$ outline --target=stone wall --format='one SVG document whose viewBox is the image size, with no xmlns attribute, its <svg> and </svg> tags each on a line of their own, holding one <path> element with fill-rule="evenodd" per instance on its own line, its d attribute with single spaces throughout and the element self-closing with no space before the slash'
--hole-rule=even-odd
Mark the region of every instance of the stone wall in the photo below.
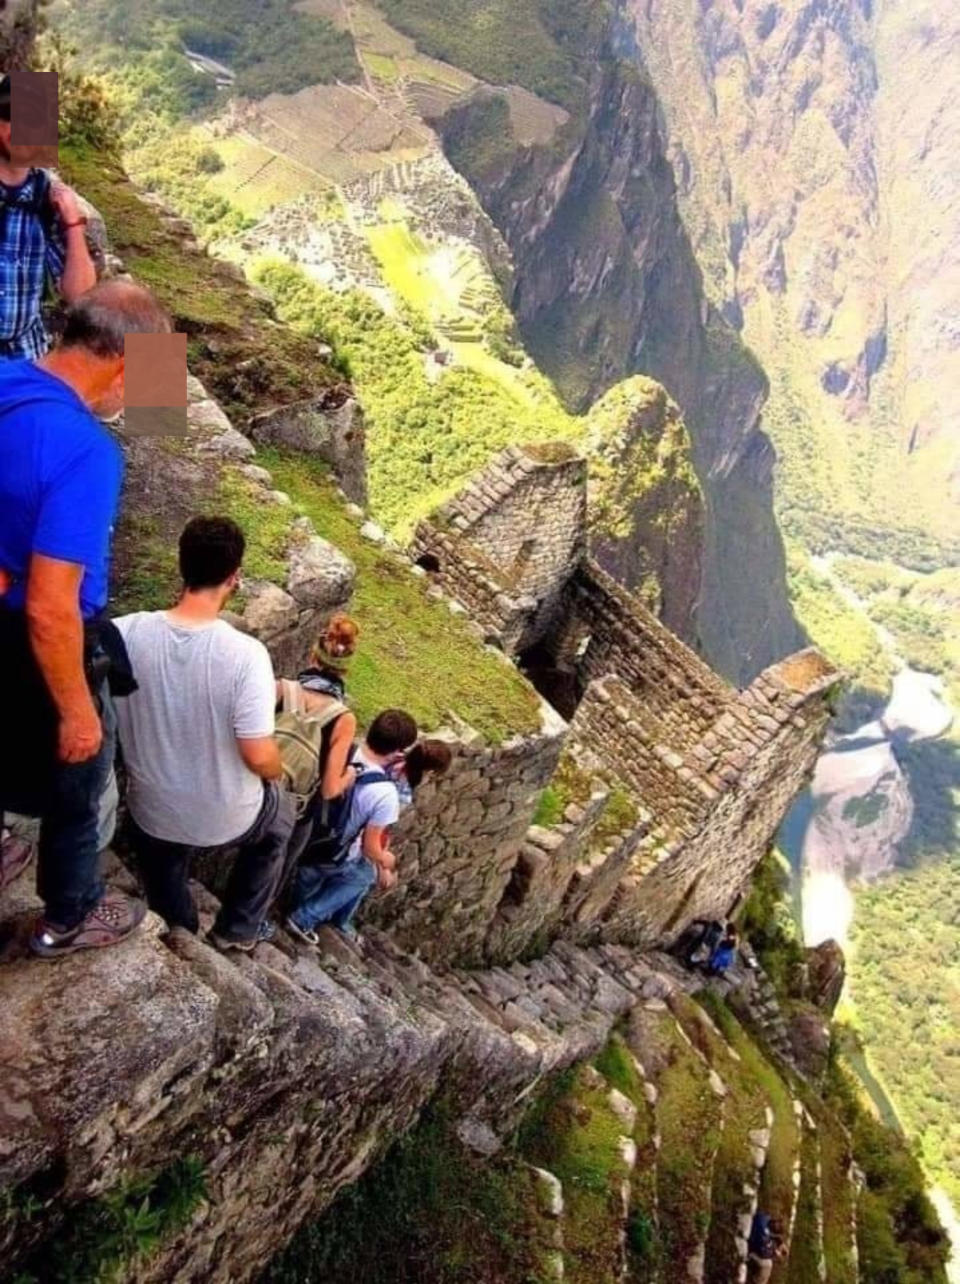
<svg viewBox="0 0 960 1284">
<path fill-rule="evenodd" d="M 583 861 L 592 830 L 603 813 L 609 797 L 609 791 L 597 785 L 584 807 L 570 805 L 563 820 L 551 826 L 532 825 L 527 831 L 486 941 L 487 958 L 511 960 L 528 951 L 543 949 L 565 915 L 566 898 L 578 867 Z"/>
<path fill-rule="evenodd" d="M 702 742 L 691 750 L 676 775 L 688 775 L 705 797 L 697 832 L 664 843 L 646 864 L 633 868 L 621 884 L 602 929 L 611 939 L 646 944 L 672 940 L 694 919 L 723 917 L 747 885 L 754 866 L 771 844 L 787 808 L 810 777 L 830 715 L 828 695 L 838 676 L 817 652 L 804 652 L 768 669 L 732 702 Z"/>
<path fill-rule="evenodd" d="M 641 701 L 649 722 L 656 722 L 675 751 L 695 741 L 714 721 L 735 691 L 638 602 L 594 563 L 585 562 L 569 582 L 562 629 L 552 643 L 559 654 L 589 639 L 577 666 L 582 684 L 613 673 Z"/>
<path fill-rule="evenodd" d="M 163 937 L 160 920 L 151 915 L 143 931 L 117 949 L 65 959 L 52 969 L 27 958 L 21 921 L 35 901 L 22 878 L 0 897 L 0 924 L 4 938 L 4 1002 L 0 1011 L 0 1246 L 12 1276 L 51 1237 L 74 1205 L 111 1191 L 124 1179 L 157 1171 L 175 1157 L 193 1156 L 203 1164 L 207 1193 L 184 1229 L 143 1258 L 126 1261 L 122 1277 L 133 1284 L 165 1284 L 170 1280 L 239 1284 L 255 1278 L 303 1221 L 320 1213 L 341 1186 L 353 1182 L 409 1126 L 424 1103 L 441 1093 L 473 1132 L 504 1133 L 514 1125 L 528 1091 L 546 1074 L 596 1053 L 637 997 L 672 984 L 654 965 L 623 950 L 585 952 L 563 944 L 526 967 L 440 974 L 398 949 L 394 940 L 369 930 L 365 959 L 331 941 L 323 957 L 283 936 L 251 957 L 227 958 L 180 930 Z M 206 927 L 217 907 L 206 897 L 201 916 Z"/>
<path fill-rule="evenodd" d="M 506 651 L 515 652 L 536 643 L 554 624 L 566 581 L 586 551 L 586 462 L 565 446 L 510 447 L 430 519 L 417 527 L 411 553 L 435 570 L 448 592 L 457 597 L 479 622 L 497 636 Z"/>
<path fill-rule="evenodd" d="M 439 921 L 450 914 L 469 920 L 460 891 L 468 890 L 483 930 L 468 926 L 469 957 L 487 930 L 487 957 L 517 957 L 557 932 L 577 941 L 626 941 L 644 946 L 669 943 L 696 917 L 722 915 L 741 891 L 813 764 L 829 715 L 827 694 L 840 677 L 816 651 L 802 652 L 765 671 L 742 693 L 730 686 L 586 555 L 586 475 L 564 448 L 534 460 L 517 450 L 505 451 L 482 476 L 418 529 L 414 550 L 442 590 L 459 598 L 506 650 L 517 652 L 534 640 L 577 695 L 568 740 L 599 764 L 607 781 L 630 796 L 636 818 L 596 845 L 590 835 L 598 817 L 526 833 L 511 830 L 496 855 L 483 851 L 483 831 L 469 872 L 458 867 L 463 851 L 455 837 L 463 817 L 478 824 L 484 807 L 469 797 L 463 804 L 436 804 L 454 826 L 454 841 L 435 833 L 420 841 L 419 830 L 428 814 L 408 818 L 414 849 L 444 852 L 430 876 L 402 895 L 407 906 L 416 907 L 403 940 L 416 943 L 425 912 L 432 926 L 423 936 L 438 958 Z M 509 790 L 514 768 L 506 759 L 494 769 L 498 790 Z M 491 914 L 497 887 L 503 898 L 497 914 Z M 466 787 L 486 791 L 488 786 L 472 778 Z M 456 793 L 456 776 L 445 787 Z"/>
<path fill-rule="evenodd" d="M 469 736 L 460 740 L 450 770 L 434 782 L 425 781 L 395 829 L 394 846 L 399 856 L 399 884 L 390 894 L 369 904 L 368 919 L 389 930 L 398 942 L 433 963 L 450 961 L 477 962 L 483 955 L 484 941 L 512 876 L 542 790 L 553 775 L 564 741 L 566 725 L 544 704 L 542 731 L 536 736 L 513 738 L 500 745 L 486 745 Z"/>
</svg>

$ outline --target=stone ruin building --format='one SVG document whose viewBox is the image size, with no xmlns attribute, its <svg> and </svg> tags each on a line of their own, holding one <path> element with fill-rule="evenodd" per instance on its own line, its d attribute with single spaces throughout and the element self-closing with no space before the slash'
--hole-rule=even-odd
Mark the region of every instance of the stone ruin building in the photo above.
<svg viewBox="0 0 960 1284">
<path fill-rule="evenodd" d="M 502 897 L 490 921 L 485 950 L 494 957 L 516 957 L 534 938 L 559 934 L 581 942 L 613 941 L 647 948 L 670 945 L 694 919 L 724 917 L 744 892 L 755 864 L 770 846 L 782 816 L 812 770 L 839 675 L 817 650 L 805 650 L 766 669 L 744 692 L 733 689 L 592 561 L 588 553 L 586 462 L 566 446 L 509 447 L 483 473 L 416 530 L 412 551 L 421 566 L 480 623 L 487 638 L 519 663 L 566 721 L 564 754 L 576 771 L 591 780 L 588 805 L 574 807 L 552 832 L 535 827 L 526 835 L 519 854 L 500 875 Z M 431 865 L 428 883 L 410 878 L 385 916 L 403 928 L 404 902 L 421 903 L 427 885 L 453 901 L 465 894 L 455 866 L 443 875 Z M 602 817 L 616 795 L 624 824 L 612 836 Z M 605 834 L 601 845 L 590 840 L 598 829 Z M 477 879 L 475 861 L 467 877 Z"/>
</svg>

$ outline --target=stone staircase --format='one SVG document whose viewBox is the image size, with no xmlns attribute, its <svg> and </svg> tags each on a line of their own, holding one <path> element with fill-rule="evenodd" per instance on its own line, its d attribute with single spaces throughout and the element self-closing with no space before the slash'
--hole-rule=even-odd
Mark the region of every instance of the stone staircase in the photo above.
<svg viewBox="0 0 960 1284">
<path fill-rule="evenodd" d="M 24 938 L 37 907 L 31 870 L 6 889 L 0 899 L 0 947 L 4 970 L 4 1002 L 0 1017 L 0 1176 L 5 1186 L 31 1194 L 29 1222 L 16 1214 L 0 1227 L 0 1247 L 26 1252 L 47 1234 L 64 1206 L 113 1188 L 124 1175 L 155 1168 L 158 1154 L 194 1154 L 207 1172 L 207 1199 L 189 1229 L 129 1272 L 130 1284 L 190 1276 L 200 1255 L 209 1284 L 244 1281 L 282 1246 L 305 1220 L 319 1216 L 341 1187 L 356 1180 L 439 1091 L 457 1104 L 461 1140 L 484 1153 L 495 1151 L 552 1074 L 596 1056 L 638 999 L 669 993 L 685 981 L 671 960 L 607 946 L 587 951 L 562 942 L 534 962 L 476 972 L 432 970 L 384 933 L 368 929 L 359 952 L 332 931 L 323 931 L 321 949 L 304 946 L 282 932 L 249 955 L 221 955 L 203 939 L 218 907 L 213 894 L 196 884 L 202 935 L 168 932 L 153 914 L 135 936 L 114 949 L 44 965 L 28 957 Z M 632 1152 L 618 1152 L 617 1271 L 622 1269 L 625 1183 Z M 133 890 L 133 878 L 120 865 L 109 871 L 111 884 Z M 305 1182 L 289 1183 L 289 1172 L 310 1173 Z"/>
</svg>

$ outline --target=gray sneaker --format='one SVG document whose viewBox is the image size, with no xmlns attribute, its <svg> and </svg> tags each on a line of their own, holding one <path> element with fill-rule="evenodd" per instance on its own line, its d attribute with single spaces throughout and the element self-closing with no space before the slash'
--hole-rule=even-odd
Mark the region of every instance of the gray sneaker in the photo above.
<svg viewBox="0 0 960 1284">
<path fill-rule="evenodd" d="M 216 948 L 222 951 L 235 950 L 246 953 L 252 952 L 259 943 L 270 941 L 275 937 L 277 929 L 276 924 L 269 920 L 263 920 L 260 924 L 254 938 L 238 939 L 227 937 L 213 930 L 209 932 L 208 939 Z"/>
<path fill-rule="evenodd" d="M 144 902 L 131 898 L 120 892 L 108 892 L 76 928 L 68 929 L 42 918 L 38 920 L 29 942 L 32 953 L 45 960 L 52 960 L 80 950 L 105 948 L 119 943 L 132 934 L 144 919 L 147 908 Z"/>
<path fill-rule="evenodd" d="M 284 925 L 288 931 L 299 939 L 310 945 L 315 946 L 319 945 L 319 938 L 314 930 L 301 928 L 292 916 L 288 916 Z"/>
</svg>

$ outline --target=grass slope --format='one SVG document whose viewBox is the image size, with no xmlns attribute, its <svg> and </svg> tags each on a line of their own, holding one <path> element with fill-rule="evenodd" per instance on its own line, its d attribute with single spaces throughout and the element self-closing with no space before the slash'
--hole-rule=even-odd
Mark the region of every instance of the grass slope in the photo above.
<svg viewBox="0 0 960 1284">
<path fill-rule="evenodd" d="M 418 1125 L 392 1147 L 383 1160 L 356 1183 L 346 1188 L 319 1221 L 305 1227 L 261 1277 L 261 1284 L 323 1284 L 334 1279 L 351 1279 L 363 1284 L 546 1284 L 545 1258 L 551 1249 L 542 1218 L 538 1214 L 529 1170 L 512 1154 L 487 1162 L 465 1150 L 453 1133 L 454 1116 L 441 1104 L 429 1107 Z"/>
<path fill-rule="evenodd" d="M 714 1165 L 709 1233 L 707 1239 L 705 1284 L 727 1284 L 736 1277 L 739 1259 L 736 1243 L 739 1216 L 750 1211 L 750 1201 L 744 1190 L 745 1184 L 756 1184 L 757 1170 L 753 1162 L 749 1133 L 766 1127 L 766 1108 L 769 1103 L 761 1080 L 751 1069 L 731 1055 L 731 1045 L 711 1029 L 703 1010 L 685 996 L 677 996 L 671 1007 L 691 1040 L 720 1075 L 728 1089 L 724 1112 L 724 1126 Z"/>
<path fill-rule="evenodd" d="M 704 1240 L 709 1228 L 713 1163 L 721 1138 L 721 1103 L 709 1086 L 707 1067 L 680 1033 L 673 1017 L 665 1013 L 652 1031 L 646 1030 L 642 1047 L 631 1030 L 630 1045 L 642 1059 L 657 1086 L 656 1120 L 661 1143 L 658 1155 L 657 1184 L 659 1195 L 661 1261 L 672 1264 L 677 1271 L 683 1269 Z M 657 1066 L 652 1070 L 651 1055 Z"/>
<path fill-rule="evenodd" d="M 609 1083 L 589 1068 L 580 1066 L 526 1121 L 520 1137 L 520 1150 L 529 1161 L 555 1174 L 564 1188 L 564 1251 L 565 1279 L 574 1284 L 604 1284 L 618 1275 L 621 1261 L 620 1235 L 622 1223 L 621 1184 L 626 1172 L 618 1144 L 624 1127 L 609 1103 Z"/>
<path fill-rule="evenodd" d="M 788 1224 L 793 1202 L 793 1168 L 800 1141 L 794 1113 L 790 1089 L 778 1071 L 766 1058 L 725 1004 L 714 995 L 704 992 L 698 999 L 741 1059 L 742 1073 L 761 1088 L 775 1113 L 766 1165 L 761 1175 L 759 1205 Z"/>
<path fill-rule="evenodd" d="M 436 727 L 452 711 L 495 743 L 516 732 L 529 732 L 539 727 L 539 704 L 535 693 L 513 666 L 479 644 L 465 621 L 451 615 L 446 605 L 427 598 L 423 581 L 413 576 L 407 563 L 361 538 L 357 527 L 337 497 L 323 464 L 292 453 L 262 450 L 257 460 L 271 470 L 277 485 L 291 496 L 295 510 L 310 517 L 320 535 L 340 547 L 355 563 L 359 576 L 350 609 L 362 629 L 360 643 L 350 671 L 349 690 L 361 724 L 368 721 L 380 708 L 398 705 L 407 708 L 423 727 Z"/>
<path fill-rule="evenodd" d="M 187 334 L 189 366 L 221 403 L 228 415 L 242 425 L 254 411 L 331 392 L 342 382 L 342 376 L 318 356 L 316 343 L 287 327 L 277 325 L 268 307 L 224 264 L 184 245 L 183 238 L 167 229 L 155 210 L 140 199 L 119 163 L 87 148 L 61 148 L 61 165 L 65 178 L 88 198 L 104 216 L 111 244 L 135 278 L 152 288 L 173 315 L 177 329 Z"/>
</svg>

